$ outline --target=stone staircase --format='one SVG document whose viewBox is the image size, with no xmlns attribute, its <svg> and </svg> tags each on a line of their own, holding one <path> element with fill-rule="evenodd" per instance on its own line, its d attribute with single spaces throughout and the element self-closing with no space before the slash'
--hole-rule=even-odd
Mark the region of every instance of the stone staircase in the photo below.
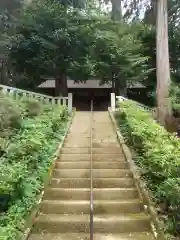
<svg viewBox="0 0 180 240">
<path fill-rule="evenodd" d="M 150 226 L 150 218 L 144 213 L 143 204 L 140 200 L 130 171 L 118 142 L 110 119 L 107 112 L 93 112 L 93 119 L 92 145 L 93 167 L 93 186 L 94 208 L 94 240 L 150 240 L 154 239 Z M 36 219 L 32 232 L 28 240 L 90 240 L 90 214 L 90 132 L 91 112 L 76 112 L 74 119 L 67 136 L 58 161 L 54 170 L 52 181 L 48 188 L 46 189 L 40 212 Z"/>
</svg>

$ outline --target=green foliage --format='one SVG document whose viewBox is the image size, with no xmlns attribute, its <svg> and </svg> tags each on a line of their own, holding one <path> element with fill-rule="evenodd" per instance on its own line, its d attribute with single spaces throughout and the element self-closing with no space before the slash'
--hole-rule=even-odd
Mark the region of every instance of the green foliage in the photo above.
<svg viewBox="0 0 180 240">
<path fill-rule="evenodd" d="M 20 128 L 21 124 L 21 120 L 22 120 L 21 116 L 21 112 L 19 106 L 15 105 L 13 101 L 10 99 L 6 98 L 2 95 L 0 95 L 0 137 L 8 135 L 12 133 L 12 130 Z"/>
<path fill-rule="evenodd" d="M 6 138 L 4 137 L 0 137 L 0 157 L 6 152 L 9 142 L 7 136 Z"/>
<path fill-rule="evenodd" d="M 180 84 L 178 84 L 172 83 L 170 92 L 171 100 L 172 108 L 176 117 L 176 115 L 179 116 L 180 114 Z"/>
<path fill-rule="evenodd" d="M 77 9 L 67 8 L 67 5 L 57 1 L 39 0 L 32 4 L 28 5 L 22 15 L 20 23 L 17 27 L 16 35 L 12 39 L 10 47 L 10 57 L 12 64 L 16 71 L 24 74 L 32 78 L 32 81 L 38 81 L 41 75 L 50 75 L 56 78 L 63 75 L 67 75 L 76 80 L 86 80 L 92 75 L 100 77 L 103 82 L 111 81 L 114 76 L 119 82 L 143 80 L 147 74 L 147 66 L 148 56 L 141 53 L 142 43 L 138 40 L 137 33 L 139 30 L 136 24 L 115 23 L 107 16 L 101 12 L 93 9 L 87 8 L 83 10 Z"/>
<path fill-rule="evenodd" d="M 148 63 L 149 68 L 155 69 L 148 75 L 148 79 L 145 83 L 146 85 L 152 87 L 152 89 L 156 89 L 156 70 L 155 72 L 156 66 L 156 30 L 154 26 L 149 25 L 145 25 L 141 30 L 139 33 L 139 38 L 142 42 L 143 43 L 143 47 L 141 48 L 141 52 L 145 55 L 150 56 Z M 179 25 L 175 26 L 171 23 L 169 23 L 169 49 L 170 59 L 169 57 L 170 62 L 171 70 L 170 68 L 171 74 L 171 80 L 178 83 L 179 82 L 180 55 L 180 46 L 179 42 L 180 36 L 180 32 Z"/>
<path fill-rule="evenodd" d="M 140 171 L 142 177 L 151 191 L 153 197 L 159 207 L 159 212 L 162 218 L 165 222 L 166 232 L 179 237 L 179 230 L 180 222 L 179 218 L 180 198 L 180 145 L 179 140 L 175 136 L 171 135 L 153 119 L 150 113 L 148 113 L 131 101 L 126 101 L 121 103 L 121 106 L 117 115 L 116 116 L 122 132 L 128 142 L 133 148 L 136 154 L 135 161 Z"/>
<path fill-rule="evenodd" d="M 27 101 L 26 101 L 25 105 L 27 113 L 27 116 L 31 117 L 32 116 L 36 116 L 40 114 L 42 109 L 41 108 L 41 103 L 40 105 L 39 101 L 35 100 L 29 100 Z"/>
<path fill-rule="evenodd" d="M 149 56 L 147 63 L 148 64 L 148 68 L 153 70 L 150 72 L 149 72 L 147 77 L 143 83 L 145 85 L 151 89 L 156 89 L 156 31 L 155 27 L 154 27 L 150 25 L 140 25 L 140 24 L 138 25 L 139 29 L 137 32 L 138 39 L 142 42 L 142 46 L 140 50 L 141 54 L 144 56 Z"/>
<path fill-rule="evenodd" d="M 51 0 L 54 1 L 60 1 L 58 2 L 66 7 L 71 6 L 75 8 L 85 8 L 86 2 L 86 0 Z"/>
<path fill-rule="evenodd" d="M 124 17 L 129 20 L 134 18 L 139 21 L 143 21 L 144 25 L 140 32 L 139 37 L 143 44 L 141 51 L 145 56 L 151 56 L 148 60 L 148 67 L 154 70 L 148 74 L 148 77 L 144 83 L 147 87 L 148 86 L 150 91 L 156 91 L 156 24 L 155 26 L 156 20 L 156 14 L 157 10 L 156 1 L 152 0 L 151 1 L 141 0 L 132 0 L 126 1 L 125 8 L 125 13 Z M 180 75 L 179 77 L 180 69 L 180 21 L 179 15 L 180 13 L 180 1 L 176 0 L 168 0 L 168 25 L 169 31 L 168 35 L 169 49 L 169 55 L 170 55 L 169 59 L 170 63 L 171 79 L 173 81 L 179 83 Z M 142 8 L 145 15 L 142 17 Z M 171 100 L 174 102 L 174 99 Z M 174 106 L 175 108 L 178 106 Z"/>
<path fill-rule="evenodd" d="M 130 25 L 123 23 L 113 23 L 113 26 L 109 20 L 109 24 L 96 30 L 96 39 L 93 46 L 93 54 L 95 57 L 94 65 L 95 67 L 95 72 L 102 78 L 104 82 L 110 81 L 114 78 L 120 82 L 120 84 L 127 81 L 131 82 L 138 81 L 143 81 L 147 73 L 147 64 L 148 57 L 142 54 L 141 53 L 142 44 L 137 37 L 137 33 L 139 30 L 135 24 Z M 137 30 L 133 30 L 134 27 Z"/>
<path fill-rule="evenodd" d="M 80 76 L 89 74 L 88 59 L 88 53 L 89 49 L 88 38 L 91 34 L 91 30 L 88 24 L 89 24 L 90 17 L 79 10 L 70 9 L 67 11 L 58 1 L 38 0 L 35 4 L 30 4 L 26 7 L 21 16 L 21 20 L 17 28 L 16 34 L 12 39 L 10 47 L 10 53 L 9 55 L 17 72 L 23 73 L 31 77 L 36 77 L 36 81 L 41 75 L 50 75 L 56 77 L 62 74 L 68 74 L 70 77 L 74 72 Z"/>
<path fill-rule="evenodd" d="M 0 213 L 1 211 L 0 220 L 0 239 L 4 239 L 8 240 L 17 239 L 20 233 L 19 230 L 23 231 L 26 217 L 37 202 L 37 196 L 41 191 L 48 176 L 48 171 L 52 161 L 57 145 L 62 139 L 65 132 L 68 116 L 67 109 L 64 107 L 61 108 L 57 106 L 41 104 L 41 113 L 33 117 L 32 114 L 28 118 L 27 113 L 27 106 L 40 106 L 31 101 L 24 101 L 20 102 L 14 101 L 15 105 L 21 106 L 21 115 L 22 117 L 20 130 L 9 139 L 9 143 L 6 147 L 5 153 L 1 156 L 0 163 Z"/>
</svg>

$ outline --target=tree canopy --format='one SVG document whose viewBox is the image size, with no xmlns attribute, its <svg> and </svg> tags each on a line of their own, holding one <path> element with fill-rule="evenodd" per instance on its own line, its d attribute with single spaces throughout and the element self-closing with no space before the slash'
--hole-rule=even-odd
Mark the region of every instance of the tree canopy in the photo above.
<svg viewBox="0 0 180 240">
<path fill-rule="evenodd" d="M 13 64 L 18 72 L 22 72 L 29 76 L 35 73 L 38 78 L 42 75 L 48 75 L 53 76 L 56 78 L 61 78 L 68 74 L 73 76 L 74 72 L 82 73 L 78 75 L 79 79 L 83 75 L 89 74 L 88 63 L 88 53 L 89 39 L 91 35 L 91 28 L 88 24 L 89 21 L 88 16 L 79 11 L 72 10 L 66 11 L 64 6 L 55 1 L 40 0 L 35 3 L 26 7 L 22 14 L 20 23 L 17 28 L 17 34 L 13 37 L 11 42 L 10 57 L 12 60 Z"/>
<path fill-rule="evenodd" d="M 95 11 L 87 7 L 83 10 L 75 8 L 67 8 L 57 1 L 39 0 L 37 2 L 29 5 L 25 8 L 21 16 L 21 20 L 16 30 L 16 34 L 11 41 L 10 52 L 9 56 L 17 72 L 23 73 L 35 79 L 40 79 L 40 76 L 45 75 L 54 76 L 58 87 L 65 90 L 63 94 L 67 94 L 66 79 L 67 75 L 71 77 L 75 80 L 87 80 L 91 75 L 98 76 L 104 81 L 111 81 L 115 78 L 119 83 L 123 82 L 127 79 L 135 80 L 136 76 L 140 77 L 140 73 L 145 73 L 145 65 L 142 64 L 148 59 L 140 53 L 141 44 L 136 35 L 131 33 L 132 28 L 125 23 L 119 24 L 114 22 L 105 14 L 99 10 Z"/>
<path fill-rule="evenodd" d="M 86 80 L 92 76 L 100 78 L 102 82 L 109 81 L 113 82 L 117 93 L 122 89 L 121 94 L 125 94 L 127 82 L 142 81 L 151 91 L 155 91 L 157 87 L 156 67 L 157 63 L 156 56 L 157 56 L 156 33 L 157 26 L 156 24 L 157 6 L 156 1 L 134 0 L 120 0 L 102 1 L 106 4 L 112 4 L 111 12 L 101 10 L 100 4 L 96 1 L 91 1 L 41 0 L 35 1 L 28 1 L 28 5 L 23 5 L 23 10 L 15 23 L 15 31 L 11 40 L 9 57 L 16 73 L 23 74 L 24 78 L 23 84 L 28 84 L 38 85 L 41 80 L 41 76 L 48 75 L 56 78 L 56 84 L 64 90 L 63 94 L 67 94 L 66 80 L 67 75 L 76 80 Z M 179 82 L 179 61 L 180 57 L 179 44 L 179 13 L 180 5 L 177 0 L 172 1 L 168 0 L 168 17 L 170 66 L 171 80 L 175 82 Z M 5 32 L 7 36 L 7 28 Z"/>
<path fill-rule="evenodd" d="M 134 24 L 131 26 L 123 23 L 119 24 L 113 24 L 112 28 L 106 29 L 108 28 L 102 29 L 97 31 L 96 39 L 93 50 L 93 56 L 95 56 L 95 71 L 97 75 L 99 75 L 103 82 L 114 81 L 114 86 L 118 85 L 117 89 L 117 93 L 122 95 L 126 94 L 126 84 L 131 82 L 132 83 L 136 81 L 144 81 L 146 75 L 148 71 L 147 62 L 148 58 L 141 53 L 142 43 L 138 38 L 138 34 L 133 33 L 132 27 L 139 31 L 139 27 Z"/>
</svg>

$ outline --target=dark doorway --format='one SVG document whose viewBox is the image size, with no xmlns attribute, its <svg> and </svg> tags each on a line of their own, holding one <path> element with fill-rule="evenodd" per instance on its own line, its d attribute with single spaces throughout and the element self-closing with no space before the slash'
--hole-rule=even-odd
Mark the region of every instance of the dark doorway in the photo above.
<svg viewBox="0 0 180 240">
<path fill-rule="evenodd" d="M 85 89 L 82 93 L 82 91 L 76 92 L 73 95 L 73 107 L 74 107 L 79 111 L 90 111 L 91 109 L 91 100 L 93 100 L 93 111 L 107 111 L 110 103 L 110 95 L 108 92 L 101 94 L 96 90 L 90 91 L 89 88 L 87 92 Z"/>
<path fill-rule="evenodd" d="M 83 94 L 75 93 L 73 95 L 73 107 L 75 107 L 77 111 L 90 111 L 91 109 L 91 101 L 92 97 L 91 96 L 88 92 L 84 92 Z"/>
<path fill-rule="evenodd" d="M 93 111 L 106 111 L 108 110 L 109 102 L 109 97 L 107 96 L 94 96 L 93 99 Z"/>
</svg>

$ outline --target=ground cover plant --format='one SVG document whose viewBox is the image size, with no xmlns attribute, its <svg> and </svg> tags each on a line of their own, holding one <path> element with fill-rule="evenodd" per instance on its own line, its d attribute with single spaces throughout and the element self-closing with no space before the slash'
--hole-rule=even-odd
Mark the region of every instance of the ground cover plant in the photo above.
<svg viewBox="0 0 180 240">
<path fill-rule="evenodd" d="M 165 231 L 169 239 L 179 239 L 180 227 L 180 216 L 179 212 L 180 208 L 180 143 L 177 137 L 169 133 L 155 121 L 150 113 L 146 111 L 141 107 L 137 106 L 137 104 L 131 101 L 125 101 L 120 103 L 119 111 L 116 114 L 116 118 L 121 131 L 129 145 L 135 153 L 134 160 L 139 169 L 140 174 L 144 181 L 152 196 L 153 200 L 156 204 L 160 219 L 164 221 Z"/>
<path fill-rule="evenodd" d="M 38 195 L 41 191 L 48 176 L 48 170 L 52 162 L 53 156 L 65 133 L 69 116 L 68 118 L 67 108 L 54 105 L 42 104 L 37 101 L 25 99 L 19 100 L 14 100 L 11 98 L 0 94 L 0 177 L 0 239 L 7 240 L 12 240 L 19 239 L 24 228 L 25 221 L 27 216 L 36 204 Z"/>
</svg>

